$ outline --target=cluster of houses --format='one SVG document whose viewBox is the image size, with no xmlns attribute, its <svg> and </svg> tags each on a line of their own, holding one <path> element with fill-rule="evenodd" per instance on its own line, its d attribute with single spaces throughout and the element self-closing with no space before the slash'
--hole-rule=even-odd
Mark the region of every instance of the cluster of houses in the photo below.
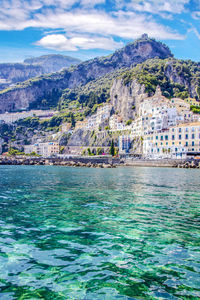
<svg viewBox="0 0 200 300">
<path fill-rule="evenodd" d="M 113 112 L 113 106 L 109 103 L 99 106 L 96 113 L 82 121 L 77 121 L 74 130 L 82 129 L 92 131 L 102 130 L 102 124 L 106 124 L 107 130 L 120 132 L 119 141 L 119 154 L 133 155 L 137 152 L 144 157 L 148 159 L 171 158 L 185 158 L 189 156 L 200 156 L 200 115 L 193 113 L 190 109 L 190 105 L 200 106 L 200 102 L 193 99 L 183 100 L 179 98 L 174 98 L 170 100 L 163 96 L 159 87 L 157 87 L 155 95 L 147 98 L 142 101 L 137 108 L 137 113 L 135 119 L 125 123 L 120 115 Z M 38 142 L 37 144 L 24 146 L 24 151 L 29 154 L 34 152 L 43 156 L 51 156 L 59 153 L 60 150 L 58 142 L 45 142 L 47 143 Z M 0 118 L 11 122 L 17 118 L 22 118 L 30 116 L 30 112 L 24 112 L 16 114 L 2 114 Z M 65 123 L 60 126 L 60 133 L 69 132 L 73 133 L 70 123 Z M 44 112 L 36 111 L 32 111 L 31 114 L 43 116 Z M 136 144 L 133 148 L 133 144 L 140 141 L 140 147 Z M 48 115 L 50 112 L 46 112 Z M 137 151 L 133 151 L 135 148 Z"/>
<path fill-rule="evenodd" d="M 142 140 L 142 151 L 143 157 L 155 159 L 158 158 L 185 158 L 189 156 L 193 157 L 194 156 L 200 155 L 200 117 L 198 114 L 194 114 L 190 109 L 190 103 L 178 98 L 174 98 L 170 100 L 162 96 L 160 89 L 158 87 L 154 96 L 146 99 L 140 104 L 139 110 L 139 114 L 135 121 L 131 125 L 131 129 L 129 135 L 122 135 L 119 139 L 119 143 L 120 153 L 130 153 L 131 142 L 139 136 Z M 199 102 L 194 103 L 195 99 L 192 104 L 199 107 Z"/>
</svg>

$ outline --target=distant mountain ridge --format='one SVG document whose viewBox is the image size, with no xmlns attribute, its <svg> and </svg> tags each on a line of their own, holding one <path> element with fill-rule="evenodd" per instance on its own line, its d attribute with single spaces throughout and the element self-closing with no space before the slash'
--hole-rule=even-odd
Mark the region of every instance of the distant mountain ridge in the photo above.
<svg viewBox="0 0 200 300">
<path fill-rule="evenodd" d="M 59 54 L 53 54 L 49 55 L 45 55 L 38 57 L 29 58 L 24 60 L 24 63 L 29 65 L 38 66 L 42 66 L 42 67 L 45 72 L 45 73 L 49 73 L 56 72 L 60 70 L 64 67 L 65 68 L 67 68 L 73 65 L 75 65 L 81 63 L 81 60 L 79 59 L 68 56 L 64 56 Z"/>
<path fill-rule="evenodd" d="M 0 112 L 2 113 L 6 111 L 16 111 L 22 109 L 29 109 L 33 106 L 39 108 L 38 104 L 42 103 L 43 100 L 50 99 L 50 104 L 57 105 L 61 91 L 67 88 L 72 89 L 81 85 L 84 85 L 91 81 L 99 78 L 107 74 L 122 68 L 130 68 L 149 59 L 156 58 L 164 59 L 173 57 L 173 55 L 168 47 L 162 43 L 143 35 L 141 38 L 127 45 L 123 48 L 116 51 L 112 54 L 106 57 L 97 58 L 84 62 L 65 70 L 47 76 L 43 76 L 26 81 L 0 93 Z"/>
<path fill-rule="evenodd" d="M 0 63 L 0 90 L 4 89 L 16 83 L 25 81 L 28 79 L 39 76 L 44 74 L 51 73 L 59 71 L 63 68 L 67 68 L 73 65 L 78 64 L 82 61 L 81 60 L 67 56 L 57 54 L 47 55 L 38 57 L 25 59 L 23 63 Z"/>
</svg>

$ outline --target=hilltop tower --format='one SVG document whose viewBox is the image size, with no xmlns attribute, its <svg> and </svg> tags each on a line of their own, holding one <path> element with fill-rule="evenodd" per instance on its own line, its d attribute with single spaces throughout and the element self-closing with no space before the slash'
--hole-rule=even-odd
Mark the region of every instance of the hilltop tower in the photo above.
<svg viewBox="0 0 200 300">
<path fill-rule="evenodd" d="M 142 34 L 141 38 L 144 39 L 148 39 L 148 37 L 149 39 L 148 34 L 144 33 L 145 34 Z"/>
</svg>

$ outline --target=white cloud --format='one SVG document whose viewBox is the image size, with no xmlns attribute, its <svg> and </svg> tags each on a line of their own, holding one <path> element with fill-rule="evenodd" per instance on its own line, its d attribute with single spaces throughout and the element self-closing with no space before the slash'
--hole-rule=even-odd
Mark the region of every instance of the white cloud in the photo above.
<svg viewBox="0 0 200 300">
<path fill-rule="evenodd" d="M 97 4 L 104 4 L 106 0 L 31 0 L 27 1 L 21 0 L 1 0 L 0 13 L 0 30 L 22 30 L 28 28 L 37 28 L 54 32 L 43 37 L 37 44 L 46 48 L 67 51 L 75 51 L 78 49 L 101 49 L 112 50 L 122 45 L 114 41 L 114 37 L 132 40 L 139 37 L 145 32 L 151 36 L 160 39 L 183 39 L 184 37 L 172 29 L 157 22 L 151 17 L 144 12 L 160 11 L 166 18 L 170 18 L 171 11 L 181 11 L 189 0 L 168 0 L 168 2 L 162 0 L 158 1 L 154 0 L 144 1 L 132 0 L 130 9 L 120 10 L 114 10 L 111 12 L 106 12 L 103 8 L 97 9 Z M 122 8 L 126 3 L 126 1 L 114 0 L 116 7 L 121 4 Z M 78 8 L 72 10 L 73 4 L 79 4 Z"/>
<path fill-rule="evenodd" d="M 196 20 L 200 20 L 200 11 L 195 11 L 192 13 L 192 17 Z"/>
<path fill-rule="evenodd" d="M 191 1 L 189 0 L 167 0 L 169 1 L 163 0 L 150 0 L 144 1 L 132 0 L 131 3 L 128 4 L 128 7 L 131 8 L 136 11 L 153 13 L 154 14 L 158 14 L 161 12 L 169 13 L 174 14 L 178 14 L 183 12 L 184 10 L 185 12 L 185 5 L 189 3 Z"/>
<path fill-rule="evenodd" d="M 5 30 L 22 30 L 29 27 L 48 29 L 64 29 L 67 33 L 86 34 L 96 34 L 108 37 L 116 35 L 122 38 L 132 39 L 140 36 L 143 32 L 147 32 L 152 37 L 165 39 L 180 39 L 181 36 L 169 28 L 157 23 L 152 19 L 143 14 L 129 11 L 119 11 L 115 14 L 109 14 L 102 10 L 86 9 L 67 10 L 62 7 L 66 2 L 69 7 L 79 0 L 35 0 L 31 2 L 25 2 L 21 0 L 10 0 L 10 5 L 6 5 L 6 0 L 0 8 L 0 29 Z M 102 3 L 106 0 L 96 0 L 92 1 L 86 0 L 81 0 L 82 4 L 92 3 L 94 5 L 98 3 Z M 147 11 L 151 9 L 148 2 L 145 5 Z M 53 3 L 57 5 L 56 9 L 45 5 L 53 5 Z M 178 2 L 189 1 L 187 0 L 177 0 Z M 170 4 L 165 4 L 166 6 Z"/>
<path fill-rule="evenodd" d="M 37 45 L 45 47 L 43 48 L 54 49 L 58 51 L 75 51 L 78 49 L 74 46 L 73 46 L 65 36 L 60 34 L 51 34 L 53 35 L 48 35 L 44 37 L 39 41 L 35 44 Z"/>
<path fill-rule="evenodd" d="M 198 38 L 199 40 L 200 38 L 200 33 L 195 27 L 191 25 L 191 28 L 187 31 L 190 32 L 194 32 L 195 34 Z"/>
<path fill-rule="evenodd" d="M 66 38 L 67 37 L 61 34 L 52 34 L 44 37 L 39 41 L 35 45 L 41 46 L 45 48 L 52 49 L 59 51 L 76 51 L 80 49 L 86 49 L 84 50 L 93 49 L 97 49 L 114 50 L 124 45 L 123 44 L 123 43 L 118 42 L 120 43 L 115 42 L 112 38 L 96 37 L 92 38 L 88 37 L 81 37 L 83 36 L 78 37 Z"/>
<path fill-rule="evenodd" d="M 20 21 L 13 17 L 7 19 L 7 22 L 4 21 L 0 22 L 0 29 L 9 30 L 21 30 L 30 27 L 48 29 L 61 29 L 65 31 L 69 34 L 92 34 L 101 35 L 106 37 L 111 36 L 117 36 L 122 38 L 133 39 L 138 37 L 145 32 L 156 38 L 167 39 L 182 39 L 181 35 L 162 25 L 157 23 L 151 18 L 143 14 L 138 14 L 131 12 L 120 11 L 112 15 L 106 14 L 105 12 L 93 10 L 90 12 L 83 10 L 77 10 L 72 12 L 66 11 L 55 11 L 49 10 L 42 13 L 37 13 L 31 18 L 26 18 Z"/>
</svg>

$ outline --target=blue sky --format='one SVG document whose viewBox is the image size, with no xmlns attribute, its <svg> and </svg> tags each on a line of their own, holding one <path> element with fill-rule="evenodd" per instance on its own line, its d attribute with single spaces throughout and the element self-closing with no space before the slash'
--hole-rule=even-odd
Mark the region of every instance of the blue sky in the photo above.
<svg viewBox="0 0 200 300">
<path fill-rule="evenodd" d="M 79 58 L 83 60 L 102 55 L 106 55 L 132 41 L 145 33 L 153 37 L 166 43 L 177 58 L 190 59 L 200 62 L 200 0 L 147 0 L 145 1 L 137 0 L 28 0 L 0 0 L 0 62 L 11 62 L 22 61 L 26 58 L 36 56 L 52 53 L 58 53 L 68 55 Z"/>
</svg>

